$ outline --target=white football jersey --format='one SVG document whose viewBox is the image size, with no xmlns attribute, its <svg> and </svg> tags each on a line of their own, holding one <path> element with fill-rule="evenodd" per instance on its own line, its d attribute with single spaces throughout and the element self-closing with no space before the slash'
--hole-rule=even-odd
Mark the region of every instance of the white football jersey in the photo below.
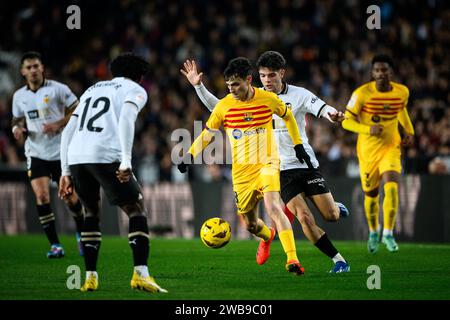
<svg viewBox="0 0 450 320">
<path fill-rule="evenodd" d="M 327 104 L 307 89 L 300 87 L 286 84 L 284 90 L 278 94 L 279 98 L 290 108 L 294 115 L 298 125 L 303 145 L 311 160 L 312 165 L 316 168 L 319 167 L 319 163 L 312 148 L 309 143 L 305 128 L 306 124 L 305 113 L 310 113 L 317 117 L 319 116 Z M 274 129 L 279 149 L 280 161 L 280 170 L 282 171 L 291 169 L 308 168 L 306 163 L 301 164 L 296 156 L 293 143 L 283 120 L 275 115 L 273 117 Z"/>
<path fill-rule="evenodd" d="M 65 115 L 65 110 L 78 100 L 67 85 L 61 83 L 53 80 L 44 80 L 43 84 L 35 93 L 27 86 L 22 87 L 14 93 L 12 107 L 12 115 L 17 118 L 25 117 L 27 131 L 28 135 L 25 142 L 25 154 L 27 158 L 34 157 L 44 160 L 51 161 L 55 161 L 60 159 L 60 151 L 61 131 L 55 134 L 43 134 L 43 125 L 61 120 Z"/>
<path fill-rule="evenodd" d="M 121 150 L 118 129 L 119 118 L 123 104 L 127 102 L 135 104 L 140 112 L 147 102 L 147 93 L 140 85 L 129 79 L 121 77 L 117 77 L 109 81 L 104 81 L 98 82 L 86 90 L 80 98 L 80 102 L 73 114 L 77 117 L 77 126 L 68 147 L 68 165 L 88 163 L 112 163 L 121 161 Z"/>
</svg>

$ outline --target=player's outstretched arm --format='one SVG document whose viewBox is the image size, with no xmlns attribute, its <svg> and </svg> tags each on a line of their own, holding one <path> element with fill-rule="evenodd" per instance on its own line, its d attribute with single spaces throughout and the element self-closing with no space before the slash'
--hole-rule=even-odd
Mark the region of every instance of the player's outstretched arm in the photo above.
<svg viewBox="0 0 450 320">
<path fill-rule="evenodd" d="M 413 126 L 408 113 L 406 107 L 398 114 L 398 119 L 405 132 L 405 134 L 402 140 L 402 145 L 404 146 L 408 146 L 412 145 L 414 138 L 414 134 L 415 134 Z"/>
<path fill-rule="evenodd" d="M 183 65 L 185 69 L 180 69 L 180 71 L 187 79 L 193 86 L 199 85 L 201 83 L 203 72 L 198 73 L 198 72 L 195 60 L 186 60 Z"/>
<path fill-rule="evenodd" d="M 182 162 L 178 166 L 179 171 L 183 173 L 187 171 L 188 166 L 192 164 L 194 159 L 198 154 L 202 152 L 211 141 L 215 134 L 219 129 L 223 123 L 223 113 L 222 106 L 219 101 L 218 106 L 214 109 L 208 120 L 206 124 L 206 128 L 202 132 L 195 140 L 193 144 L 190 147 L 187 153 L 183 157 Z"/>
<path fill-rule="evenodd" d="M 345 116 L 343 112 L 342 111 L 338 111 L 336 112 L 330 112 L 325 115 L 325 118 L 332 122 L 337 122 L 341 123 L 345 118 Z"/>
<path fill-rule="evenodd" d="M 347 110 L 345 113 L 345 118 L 342 122 L 342 127 L 347 130 L 355 133 L 364 134 L 371 134 L 371 127 L 367 125 L 362 124 L 356 120 L 356 116 L 351 112 Z"/>
<path fill-rule="evenodd" d="M 79 102 L 77 99 L 70 107 L 66 108 L 65 115 L 63 119 L 50 123 L 43 124 L 43 133 L 48 134 L 55 134 L 65 127 L 69 120 L 72 114 L 76 108 Z"/>
<path fill-rule="evenodd" d="M 76 130 L 77 125 L 77 121 L 78 115 L 73 115 L 70 119 L 68 123 L 62 133 L 61 138 L 60 152 L 61 170 L 61 175 L 58 193 L 58 196 L 62 199 L 69 195 L 73 193 L 73 187 L 72 182 L 70 177 L 71 175 L 70 169 L 68 163 L 68 156 L 67 158 L 68 147 Z"/>
<path fill-rule="evenodd" d="M 11 121 L 11 125 L 13 134 L 15 139 L 17 140 L 21 140 L 23 138 L 27 131 L 25 127 L 24 128 L 25 121 L 25 117 L 21 117 L 19 118 L 13 117 Z"/>
<path fill-rule="evenodd" d="M 203 73 L 198 73 L 196 64 L 194 60 L 186 60 L 184 64 L 184 69 L 181 69 L 180 71 L 194 87 L 196 91 L 197 95 L 205 106 L 212 112 L 214 108 L 219 101 L 219 99 L 210 92 L 209 92 L 201 81 Z"/>
<path fill-rule="evenodd" d="M 304 88 L 301 88 L 302 95 L 301 96 L 301 103 L 302 109 L 304 108 L 307 112 L 319 118 L 325 118 L 331 122 L 341 122 L 344 118 L 344 114 L 332 106 L 327 104 L 326 102 L 310 91 Z"/>
<path fill-rule="evenodd" d="M 322 110 L 319 116 L 321 118 L 325 118 L 331 122 L 333 123 L 338 122 L 340 123 L 341 122 L 345 119 L 344 113 L 340 111 L 329 105 L 326 105 Z"/>
<path fill-rule="evenodd" d="M 193 164 L 193 160 L 198 154 L 202 152 L 211 141 L 214 136 L 214 130 L 213 130 L 207 128 L 202 131 L 201 135 L 197 137 L 197 138 L 191 146 L 186 154 L 184 154 L 181 163 L 177 166 L 179 171 L 182 173 L 185 173 L 190 165 Z"/>
<path fill-rule="evenodd" d="M 139 110 L 136 104 L 129 102 L 125 102 L 122 107 L 119 119 L 118 128 L 118 133 L 120 142 L 121 150 L 121 161 L 119 169 L 116 173 L 118 178 L 120 182 L 127 182 L 130 178 L 132 174 L 131 167 L 132 169 L 131 161 L 135 127 L 135 122 L 139 112 Z"/>
<path fill-rule="evenodd" d="M 282 118 L 286 125 L 289 134 L 293 142 L 296 155 L 297 159 L 302 163 L 307 163 L 308 168 L 312 169 L 314 168 L 312 164 L 309 156 L 305 149 L 304 149 L 302 140 L 299 132 L 298 125 L 292 112 L 289 108 L 286 107 L 286 111 L 284 116 Z"/>
<path fill-rule="evenodd" d="M 59 184 L 58 195 L 60 199 L 64 199 L 69 196 L 73 194 L 73 183 L 71 177 L 71 176 L 62 175 L 60 178 Z"/>
</svg>

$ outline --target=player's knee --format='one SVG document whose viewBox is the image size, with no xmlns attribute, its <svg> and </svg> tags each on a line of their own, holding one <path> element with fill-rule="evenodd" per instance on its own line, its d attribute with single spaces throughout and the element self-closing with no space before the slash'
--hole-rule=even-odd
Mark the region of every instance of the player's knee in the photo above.
<svg viewBox="0 0 450 320">
<path fill-rule="evenodd" d="M 36 200 L 38 204 L 42 204 L 49 203 L 50 201 L 50 197 L 48 193 L 44 192 L 40 193 L 37 193 L 36 196 Z"/>
<path fill-rule="evenodd" d="M 378 187 L 370 191 L 367 191 L 366 190 L 365 195 L 372 198 L 377 197 L 379 192 Z"/>
<path fill-rule="evenodd" d="M 123 211 L 127 214 L 129 218 L 138 216 L 142 216 L 146 215 L 145 208 L 143 204 L 143 202 L 137 201 L 137 202 L 126 204 L 120 206 Z"/>
<path fill-rule="evenodd" d="M 326 210 L 326 211 L 323 215 L 324 219 L 329 222 L 335 222 L 339 220 L 340 215 L 339 210 L 336 205 L 336 207 L 335 208 L 331 208 Z"/>
<path fill-rule="evenodd" d="M 83 203 L 83 204 L 85 211 L 84 216 L 87 217 L 99 217 L 100 209 L 100 204 L 99 202 L 95 202 L 89 203 L 91 202 L 85 202 L 87 203 Z"/>
</svg>

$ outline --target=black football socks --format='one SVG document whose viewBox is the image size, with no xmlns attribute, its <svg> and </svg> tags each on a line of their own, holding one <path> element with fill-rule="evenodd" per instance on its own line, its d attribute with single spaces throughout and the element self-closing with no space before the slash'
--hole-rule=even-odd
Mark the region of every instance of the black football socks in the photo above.
<svg viewBox="0 0 450 320">
<path fill-rule="evenodd" d="M 55 244 L 59 244 L 59 240 L 56 231 L 55 221 L 55 217 L 49 202 L 48 204 L 36 205 L 39 218 L 40 222 L 45 233 L 51 245 Z"/>
<path fill-rule="evenodd" d="M 133 252 L 133 256 L 134 266 L 140 266 L 147 265 L 147 262 L 149 254 L 149 231 L 146 216 L 140 215 L 142 216 L 134 216 L 129 219 L 129 235 L 128 233 L 129 244 Z"/>
<path fill-rule="evenodd" d="M 83 245 L 84 251 L 84 256 L 86 271 L 96 271 L 97 261 L 102 239 L 99 224 L 99 219 L 96 217 L 85 217 L 84 222 L 83 229 L 81 233 L 81 240 Z"/>
</svg>

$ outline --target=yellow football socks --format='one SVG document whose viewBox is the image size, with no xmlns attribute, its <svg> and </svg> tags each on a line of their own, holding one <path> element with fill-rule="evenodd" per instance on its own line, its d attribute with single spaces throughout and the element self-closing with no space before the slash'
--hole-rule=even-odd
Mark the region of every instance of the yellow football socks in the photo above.
<svg viewBox="0 0 450 320">
<path fill-rule="evenodd" d="M 264 240 L 265 241 L 269 240 L 271 236 L 271 232 L 269 228 L 264 224 L 263 228 L 257 233 L 255 235 L 260 238 Z"/>
<path fill-rule="evenodd" d="M 395 220 L 398 209 L 399 204 L 398 195 L 398 184 L 395 182 L 388 182 L 384 184 L 384 189 L 385 195 L 384 193 L 383 210 L 383 218 L 384 222 L 383 224 L 384 230 L 388 230 L 392 231 L 395 224 Z"/>
<path fill-rule="evenodd" d="M 364 200 L 364 204 L 365 212 L 370 232 L 377 232 L 379 227 L 379 196 L 374 197 L 370 197 L 366 195 L 365 194 Z"/>
<path fill-rule="evenodd" d="M 281 231 L 278 235 L 283 248 L 287 256 L 287 261 L 295 260 L 299 260 L 298 259 L 296 251 L 296 247 L 294 238 L 293 231 L 288 229 L 288 230 Z"/>
</svg>

